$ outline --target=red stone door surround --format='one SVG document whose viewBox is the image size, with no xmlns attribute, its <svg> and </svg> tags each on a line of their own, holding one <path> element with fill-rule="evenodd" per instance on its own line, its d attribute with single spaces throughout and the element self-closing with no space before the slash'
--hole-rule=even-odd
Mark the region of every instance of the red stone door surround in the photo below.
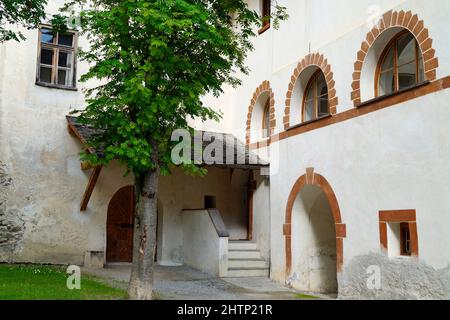
<svg viewBox="0 0 450 320">
<path fill-rule="evenodd" d="M 292 213 L 294 202 L 302 188 L 308 185 L 314 185 L 320 187 L 325 194 L 328 200 L 335 223 L 336 239 L 336 250 L 337 256 L 336 267 L 338 273 L 342 271 L 343 261 L 343 240 L 346 236 L 346 225 L 342 223 L 342 221 L 339 206 L 334 192 L 327 180 L 321 175 L 314 172 L 314 168 L 308 168 L 305 175 L 301 176 L 294 185 L 289 196 L 286 208 L 285 221 L 283 228 L 283 234 L 285 238 L 286 274 L 286 276 L 290 276 L 292 265 Z"/>
</svg>

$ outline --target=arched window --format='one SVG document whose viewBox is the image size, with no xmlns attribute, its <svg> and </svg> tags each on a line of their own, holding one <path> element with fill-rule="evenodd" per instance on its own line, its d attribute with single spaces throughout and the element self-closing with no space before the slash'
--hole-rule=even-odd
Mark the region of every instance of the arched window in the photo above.
<svg viewBox="0 0 450 320">
<path fill-rule="evenodd" d="M 270 98 L 268 98 L 264 108 L 262 120 L 262 138 L 266 138 L 270 137 Z"/>
<path fill-rule="evenodd" d="M 324 116 L 329 115 L 328 89 L 324 74 L 319 70 L 312 76 L 306 88 L 303 100 L 302 113 L 302 121 L 304 122 L 314 120 Z"/>
<path fill-rule="evenodd" d="M 393 38 L 386 48 L 380 59 L 376 76 L 375 87 L 375 93 L 376 97 L 390 94 L 424 82 L 424 66 L 422 53 L 415 37 L 409 31 L 403 31 Z"/>
</svg>

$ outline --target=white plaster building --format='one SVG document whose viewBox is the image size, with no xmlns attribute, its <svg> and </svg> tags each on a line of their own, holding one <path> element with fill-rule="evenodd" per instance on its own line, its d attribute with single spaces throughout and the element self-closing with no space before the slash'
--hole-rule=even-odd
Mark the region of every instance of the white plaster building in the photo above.
<svg viewBox="0 0 450 320">
<path fill-rule="evenodd" d="M 450 46 L 448 39 L 450 4 L 445 0 L 426 1 L 422 0 L 279 0 L 291 17 L 276 30 L 267 25 L 254 40 L 255 48 L 247 60 L 251 71 L 238 89 L 228 89 L 220 99 L 204 98 L 224 113 L 221 123 L 194 123 L 198 129 L 234 135 L 270 162 L 270 177 L 265 177 L 256 166 L 210 167 L 207 178 L 186 177 L 180 170 L 161 180 L 159 204 L 157 261 L 164 265 L 186 264 L 220 276 L 265 275 L 276 281 L 304 291 L 338 292 L 341 298 L 450 298 L 450 162 L 449 90 L 450 82 Z M 86 133 L 66 116 L 72 109 L 83 107 L 84 97 L 76 80 L 88 67 L 71 59 L 72 48 L 87 45 L 83 38 L 53 38 L 36 30 L 26 31 L 27 40 L 20 43 L 10 42 L 0 45 L 0 261 L 84 264 L 99 256 L 102 264 L 129 259 L 132 206 L 131 177 L 123 177 L 124 168 L 115 163 L 101 171 L 80 168 L 79 152 Z M 85 211 L 79 211 L 86 187 L 98 177 Z M 250 7 L 261 12 L 266 1 L 248 0 Z M 49 12 L 55 11 L 61 1 L 51 1 Z M 47 55 L 46 48 L 63 54 Z"/>
</svg>

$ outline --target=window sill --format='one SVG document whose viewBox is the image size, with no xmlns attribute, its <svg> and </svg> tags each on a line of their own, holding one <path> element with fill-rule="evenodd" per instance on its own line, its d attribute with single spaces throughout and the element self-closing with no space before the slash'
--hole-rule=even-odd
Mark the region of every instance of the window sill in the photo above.
<svg viewBox="0 0 450 320">
<path fill-rule="evenodd" d="M 265 145 L 263 144 L 268 144 L 270 140 L 270 137 L 265 137 L 267 138 L 261 138 L 258 140 L 253 142 L 252 144 L 260 144 Z"/>
<path fill-rule="evenodd" d="M 269 137 L 267 138 L 262 138 L 256 141 L 250 142 L 249 146 L 251 147 L 254 146 L 259 149 L 260 148 L 267 147 L 269 146 L 271 142 L 271 138 Z"/>
<path fill-rule="evenodd" d="M 260 29 L 258 30 L 258 34 L 260 35 L 264 33 L 265 32 L 270 29 L 271 25 L 269 24 L 271 23 L 267 24 Z"/>
<path fill-rule="evenodd" d="M 417 89 L 425 86 L 431 83 L 429 80 L 427 80 L 419 84 L 406 88 L 393 93 L 377 97 L 363 102 L 356 106 L 357 108 L 361 108 L 383 100 L 397 96 L 402 94 L 406 92 L 413 91 Z"/>
<path fill-rule="evenodd" d="M 332 116 L 333 115 L 329 114 L 328 115 L 317 118 L 312 120 L 306 121 L 296 125 L 290 127 L 285 131 L 288 131 L 305 126 L 306 126 L 313 123 L 319 122 L 325 119 L 331 118 Z"/>
<path fill-rule="evenodd" d="M 37 81 L 36 80 L 35 85 L 48 88 L 59 89 L 70 91 L 77 91 L 79 90 L 75 87 L 69 87 L 60 85 L 52 84 Z"/>
<path fill-rule="evenodd" d="M 388 258 L 392 259 L 405 260 L 409 260 L 415 257 L 411 255 L 410 256 L 404 255 L 396 255 L 394 256 L 388 256 Z"/>
</svg>

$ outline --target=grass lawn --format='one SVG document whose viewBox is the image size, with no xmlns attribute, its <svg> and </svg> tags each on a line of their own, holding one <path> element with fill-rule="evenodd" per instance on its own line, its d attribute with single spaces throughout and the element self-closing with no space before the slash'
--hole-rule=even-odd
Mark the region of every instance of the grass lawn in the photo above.
<svg viewBox="0 0 450 320">
<path fill-rule="evenodd" d="M 0 264 L 0 300 L 101 300 L 122 299 L 126 299 L 126 291 L 111 287 L 103 283 L 94 277 L 81 274 L 81 290 L 69 290 L 66 285 L 67 278 L 70 274 L 66 274 L 66 268 L 53 266 L 29 265 L 14 265 Z"/>
<path fill-rule="evenodd" d="M 296 296 L 298 299 L 307 300 L 316 300 L 320 299 L 319 297 L 303 294 L 296 294 Z"/>
</svg>

